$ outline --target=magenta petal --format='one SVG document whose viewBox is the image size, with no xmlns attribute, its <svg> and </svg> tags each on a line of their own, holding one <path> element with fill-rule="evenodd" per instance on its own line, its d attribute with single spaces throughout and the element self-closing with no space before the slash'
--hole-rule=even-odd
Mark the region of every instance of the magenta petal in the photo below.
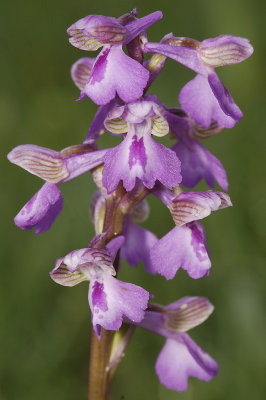
<svg viewBox="0 0 266 400">
<path fill-rule="evenodd" d="M 107 148 L 102 150 L 98 150 L 90 152 L 84 152 L 84 154 L 73 154 L 69 156 L 64 158 L 65 165 L 70 175 L 59 183 L 65 182 L 93 169 L 94 168 L 103 163 L 103 160 L 107 152 Z"/>
<path fill-rule="evenodd" d="M 170 190 L 166 188 L 162 185 L 159 184 L 155 186 L 156 187 L 152 190 L 152 194 L 161 200 L 164 205 L 169 208 L 171 206 L 172 202 L 176 197 L 176 195 Z"/>
<path fill-rule="evenodd" d="M 243 116 L 243 114 L 237 105 L 235 104 L 233 99 L 230 94 L 227 90 L 223 85 L 216 73 L 214 71 L 208 75 L 208 81 L 214 95 L 219 103 L 221 108 L 225 114 L 233 119 L 238 122 Z M 221 125 L 229 128 L 233 126 L 228 121 L 228 126 L 222 123 L 218 120 L 218 116 L 213 118 Z"/>
<path fill-rule="evenodd" d="M 123 244 L 125 240 L 124 236 L 118 236 L 111 240 L 106 246 L 106 247 L 111 258 L 113 262 L 114 263 L 118 250 L 120 249 Z"/>
<path fill-rule="evenodd" d="M 128 44 L 131 41 L 137 36 L 144 31 L 150 26 L 157 22 L 158 20 L 162 19 L 163 15 L 161 11 L 156 11 L 154 12 L 141 18 L 135 20 L 131 22 L 126 25 L 125 26 L 127 32 L 124 44 Z"/>
<path fill-rule="evenodd" d="M 209 77 L 209 82 L 207 77 L 200 75 L 196 75 L 196 77 L 187 83 L 181 90 L 179 94 L 179 101 L 183 110 L 187 112 L 195 122 L 204 127 L 208 128 L 213 120 L 217 121 L 218 125 L 227 128 L 232 128 L 241 117 L 242 113 L 234 102 L 229 94 L 223 86 L 215 72 L 213 72 Z"/>
<path fill-rule="evenodd" d="M 176 153 L 181 162 L 182 180 L 182 184 L 186 187 L 191 188 L 195 186 L 200 180 L 205 179 L 208 185 L 213 189 L 215 180 L 220 185 L 223 190 L 228 191 L 228 182 L 226 172 L 220 161 L 209 152 L 207 150 L 201 143 L 195 140 L 187 140 L 184 144 L 181 140 L 172 148 Z"/>
<path fill-rule="evenodd" d="M 14 220 L 15 224 L 22 229 L 30 230 L 36 227 L 35 234 L 39 234 L 49 229 L 55 220 L 57 216 L 61 211 L 63 207 L 63 199 L 59 190 L 56 185 L 49 183 L 45 183 L 42 187 L 29 201 L 21 210 L 17 215 Z"/>
<path fill-rule="evenodd" d="M 133 266 L 136 266 L 139 262 L 143 262 L 145 268 L 148 273 L 154 274 L 155 272 L 152 265 L 150 255 L 150 250 L 153 246 L 158 240 L 156 236 L 151 232 L 147 230 L 136 224 L 128 218 L 125 225 L 124 231 L 125 241 L 121 249 L 121 258 L 125 258 L 127 262 Z"/>
<path fill-rule="evenodd" d="M 168 388 L 182 392 L 188 388 L 188 378 L 191 376 L 195 377 L 201 380 L 208 381 L 212 379 L 217 374 L 218 368 L 217 363 L 186 334 L 182 334 L 176 339 L 167 339 L 166 342 L 157 359 L 155 369 L 161 383 Z"/>
<path fill-rule="evenodd" d="M 171 112 L 167 111 L 166 114 L 167 119 L 171 132 L 179 139 L 183 141 L 186 141 L 189 136 L 189 134 L 191 127 L 191 120 L 189 120 L 186 115 L 186 117 L 177 115 Z"/>
<path fill-rule="evenodd" d="M 211 263 L 208 253 L 204 227 L 198 221 L 182 226 L 174 228 L 156 243 L 151 250 L 151 257 L 152 263 L 156 272 L 166 277 L 166 279 L 173 279 L 178 269 L 182 268 L 187 271 L 188 275 L 193 279 L 197 279 L 209 274 Z"/>
<path fill-rule="evenodd" d="M 200 74 L 207 76 L 209 68 L 202 63 L 198 55 L 198 51 L 193 48 L 182 46 L 177 46 L 169 45 L 161 43 L 153 43 L 149 42 L 145 44 L 145 52 L 151 52 L 161 54 L 174 60 L 184 65 L 194 71 Z"/>
<path fill-rule="evenodd" d="M 90 140 L 93 139 L 98 139 L 102 130 L 105 130 L 104 124 L 104 120 L 105 120 L 109 112 L 112 110 L 116 103 L 116 99 L 114 99 L 105 105 L 99 107 L 90 126 L 85 142 Z"/>
<path fill-rule="evenodd" d="M 89 292 L 89 302 L 92 313 L 92 322 L 95 329 L 100 326 L 107 330 L 119 330 L 122 324 L 123 316 L 134 322 L 140 322 L 144 316 L 144 312 L 147 307 L 149 297 L 149 293 L 139 286 L 117 280 L 109 274 L 105 274 L 103 278 L 103 282 L 93 281 L 91 282 Z"/>
<path fill-rule="evenodd" d="M 109 150 L 104 158 L 103 183 L 109 194 L 115 189 L 121 179 L 125 188 L 128 191 L 132 190 L 138 177 L 146 187 L 152 189 L 157 179 L 167 187 L 171 189 L 176 186 L 181 182 L 180 167 L 180 162 L 175 153 L 171 150 L 153 140 L 150 134 L 146 134 L 138 140 L 137 136 L 128 133 L 123 142 L 114 148 Z"/>
<path fill-rule="evenodd" d="M 121 99 L 126 102 L 131 102 L 136 100 L 141 96 L 149 78 L 149 72 L 139 63 L 126 55 L 119 44 L 115 46 L 105 47 L 96 59 L 91 76 L 82 93 L 81 92 L 81 97 L 85 94 L 93 100 L 97 105 L 103 105 L 108 103 L 118 94 Z"/>
</svg>

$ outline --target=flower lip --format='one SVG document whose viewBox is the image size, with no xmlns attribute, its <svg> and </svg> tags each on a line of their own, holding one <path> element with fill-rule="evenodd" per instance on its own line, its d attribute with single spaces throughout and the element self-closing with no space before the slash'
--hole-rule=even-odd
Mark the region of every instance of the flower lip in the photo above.
<svg viewBox="0 0 266 400">
<path fill-rule="evenodd" d="M 151 249 L 151 259 L 154 271 L 162 275 L 167 279 L 173 279 L 179 268 L 186 270 L 189 276 L 194 279 L 198 279 L 206 275 L 208 275 L 211 267 L 211 262 L 209 257 L 204 227 L 200 223 L 198 220 L 184 225 L 175 227 L 158 241 Z M 167 263 L 164 262 L 167 258 Z"/>
<path fill-rule="evenodd" d="M 126 55 L 122 49 L 122 44 L 113 46 L 111 45 L 104 47 L 97 57 L 92 70 L 89 80 L 81 93 L 80 99 L 82 99 L 86 96 L 90 97 L 97 105 L 104 105 L 108 103 L 118 95 L 126 103 L 134 101 L 142 96 L 149 78 L 149 73 L 144 66 L 132 58 Z"/>
</svg>

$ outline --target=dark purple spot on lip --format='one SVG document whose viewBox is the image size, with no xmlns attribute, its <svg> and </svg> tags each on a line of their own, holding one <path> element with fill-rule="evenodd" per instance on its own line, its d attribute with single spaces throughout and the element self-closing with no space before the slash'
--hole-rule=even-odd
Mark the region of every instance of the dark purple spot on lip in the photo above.
<svg viewBox="0 0 266 400">
<path fill-rule="evenodd" d="M 133 139 L 132 143 L 129 150 L 129 164 L 130 170 L 135 164 L 139 163 L 142 167 L 145 172 L 145 167 L 147 163 L 147 157 L 143 140 L 142 136 L 138 142 L 137 137 L 138 136 L 134 136 Z"/>
<path fill-rule="evenodd" d="M 107 58 L 110 51 L 110 49 L 104 49 L 100 54 L 95 64 L 94 65 L 93 69 L 89 82 L 92 86 L 93 84 L 94 86 L 95 82 L 99 82 L 103 80 L 104 78 L 105 73 L 107 64 Z"/>
<path fill-rule="evenodd" d="M 108 309 L 106 298 L 106 295 L 104 291 L 104 285 L 96 281 L 93 286 L 92 295 L 92 305 L 97 307 L 103 311 L 107 311 Z"/>
<path fill-rule="evenodd" d="M 95 327 L 96 329 L 96 333 L 99 340 L 101 339 L 101 327 L 98 323 Z"/>
</svg>

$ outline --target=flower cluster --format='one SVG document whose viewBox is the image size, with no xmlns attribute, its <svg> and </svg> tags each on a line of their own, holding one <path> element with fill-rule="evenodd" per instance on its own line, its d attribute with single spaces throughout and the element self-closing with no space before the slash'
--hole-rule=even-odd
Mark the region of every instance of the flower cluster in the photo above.
<svg viewBox="0 0 266 400">
<path fill-rule="evenodd" d="M 179 268 L 183 268 L 191 278 L 197 279 L 209 274 L 211 266 L 204 228 L 200 221 L 212 212 L 232 205 L 228 194 L 214 189 L 215 181 L 225 192 L 229 189 L 226 173 L 220 161 L 205 148 L 201 141 L 218 133 L 225 128 L 232 128 L 243 114 L 215 72 L 216 67 L 238 63 L 251 56 L 253 49 L 248 40 L 240 37 L 225 35 L 202 41 L 166 34 L 158 44 L 148 41 L 147 29 L 162 18 L 160 10 L 139 19 L 135 10 L 118 18 L 90 15 L 75 22 L 67 31 L 70 43 L 81 50 L 90 51 L 101 49 L 96 58 L 85 57 L 75 62 L 71 70 L 72 79 L 80 91 L 79 101 L 88 97 L 99 107 L 83 143 L 64 149 L 59 152 L 34 145 L 20 145 L 8 154 L 9 160 L 44 180 L 44 184 L 15 217 L 15 224 L 22 229 L 34 229 L 39 234 L 49 229 L 63 208 L 63 199 L 58 185 L 90 171 L 98 189 L 91 201 L 91 215 L 95 228 L 95 235 L 86 248 L 78 249 L 57 260 L 50 276 L 56 282 L 65 286 L 73 286 L 83 281 L 89 281 L 89 300 L 93 329 L 101 341 L 102 329 L 118 331 L 122 323 L 142 327 L 166 338 L 166 342 L 157 359 L 155 368 L 160 382 L 170 389 L 182 391 L 187 388 L 189 375 L 207 381 L 217 374 L 217 363 L 195 343 L 186 332 L 204 321 L 214 309 L 207 299 L 202 297 L 186 297 L 165 307 L 151 303 L 149 292 L 134 284 L 120 281 L 116 278 L 123 258 L 133 267 L 142 262 L 148 274 L 159 273 L 167 279 L 173 279 Z M 196 76 L 181 89 L 178 97 L 180 108 L 170 108 L 160 103 L 156 95 L 147 92 L 164 67 L 169 57 L 196 72 Z M 149 208 L 146 198 L 150 195 L 156 196 L 171 212 L 174 228 L 159 240 L 154 233 L 143 229 L 138 223 L 148 218 Z M 121 137 L 121 143 L 112 148 L 98 149 L 97 140 L 104 132 Z M 203 191 L 184 190 L 194 188 L 203 178 L 211 189 Z M 169 132 L 175 144 L 170 148 L 160 143 Z"/>
</svg>

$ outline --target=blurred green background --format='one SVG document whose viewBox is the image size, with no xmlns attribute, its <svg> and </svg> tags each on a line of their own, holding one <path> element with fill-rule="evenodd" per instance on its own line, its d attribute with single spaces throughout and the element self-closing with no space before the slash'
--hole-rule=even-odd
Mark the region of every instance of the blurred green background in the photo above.
<svg viewBox="0 0 266 400">
<path fill-rule="evenodd" d="M 112 400 L 152 399 L 156 400 L 247 399 L 263 399 L 266 391 L 265 374 L 266 361 L 265 346 L 265 194 L 265 15 L 264 2 L 241 0 L 174 2 L 170 0 L 148 2 L 148 0 L 101 2 L 50 0 L 43 2 L 30 0 L 14 1 L 1 4 L 1 74 L 0 115 L 1 137 L 1 206 L 2 216 L 1 243 L 0 344 L 0 400 L 86 399 L 89 346 L 90 315 L 87 300 L 88 287 L 85 283 L 71 289 L 58 286 L 48 276 L 56 258 L 66 255 L 69 251 L 86 246 L 94 234 L 88 212 L 90 199 L 95 189 L 89 173 L 61 186 L 65 201 L 63 211 L 50 231 L 38 236 L 31 232 L 19 230 L 13 223 L 13 217 L 42 185 L 40 179 L 7 162 L 6 153 L 19 144 L 32 143 L 58 150 L 83 140 L 97 107 L 89 99 L 76 103 L 79 93 L 70 78 L 69 71 L 73 62 L 87 54 L 69 45 L 65 30 L 76 20 L 89 14 L 102 14 L 117 17 L 137 6 L 140 16 L 159 9 L 163 11 L 165 17 L 148 31 L 150 40 L 157 41 L 166 33 L 173 31 L 176 36 L 187 36 L 200 40 L 226 33 L 250 38 L 256 52 L 250 59 L 238 65 L 221 69 L 217 71 L 246 117 L 231 131 L 225 131 L 204 143 L 222 162 L 228 173 L 230 192 L 234 207 L 214 213 L 204 221 L 213 265 L 210 276 L 196 281 L 189 279 L 183 271 L 179 271 L 175 279 L 168 282 L 163 278 L 146 276 L 142 265 L 135 269 L 124 266 L 121 275 L 122 279 L 140 284 L 156 296 L 156 301 L 166 304 L 186 295 L 206 295 L 216 307 L 215 312 L 206 323 L 191 331 L 191 336 L 219 362 L 219 375 L 208 384 L 191 378 L 188 392 L 181 394 L 170 391 L 160 385 L 154 371 L 154 362 L 165 340 L 147 332 L 137 331 L 119 368 L 112 388 Z M 176 107 L 178 90 L 195 74 L 170 60 L 153 87 L 161 102 Z M 150 219 L 144 225 L 161 236 L 173 226 L 168 212 L 156 199 L 152 199 Z M 106 137 L 106 144 L 111 147 L 113 138 Z"/>
</svg>

